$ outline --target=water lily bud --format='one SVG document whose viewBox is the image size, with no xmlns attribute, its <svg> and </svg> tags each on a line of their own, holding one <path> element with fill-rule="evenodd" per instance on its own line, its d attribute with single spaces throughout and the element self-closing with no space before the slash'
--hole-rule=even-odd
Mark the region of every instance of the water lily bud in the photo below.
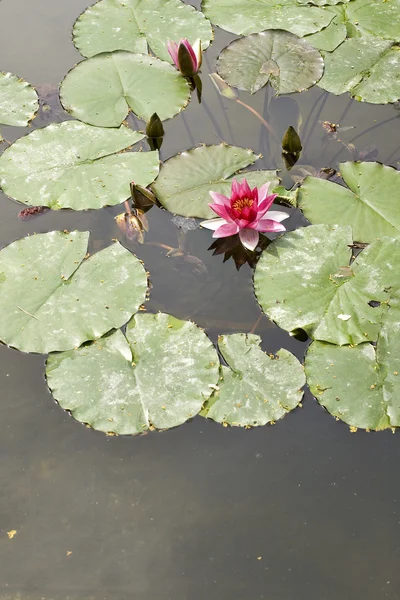
<svg viewBox="0 0 400 600">
<path fill-rule="evenodd" d="M 142 244 L 144 241 L 144 229 L 148 230 L 144 225 L 139 217 L 133 213 L 122 213 L 114 217 L 117 225 L 123 234 L 127 236 L 127 238 L 133 241 L 136 241 Z"/>
<path fill-rule="evenodd" d="M 184 77 L 191 77 L 197 73 L 197 61 L 194 59 L 192 54 L 185 43 L 181 42 L 178 49 L 178 57 L 179 67 L 180 71 Z"/>
<path fill-rule="evenodd" d="M 192 47 L 196 57 L 197 63 L 197 73 L 200 69 L 202 64 L 202 49 L 201 40 L 197 39 L 194 43 Z"/>
<path fill-rule="evenodd" d="M 146 210 L 155 204 L 157 204 L 157 200 L 155 196 L 151 191 L 144 187 L 139 185 L 132 182 L 130 185 L 132 201 L 134 207 L 142 210 Z"/>
<path fill-rule="evenodd" d="M 146 126 L 146 135 L 150 138 L 160 138 L 164 136 L 164 130 L 162 122 L 157 113 L 154 113 L 151 117 Z"/>
<path fill-rule="evenodd" d="M 209 74 L 211 80 L 219 94 L 230 99 L 235 100 L 238 98 L 238 93 L 233 89 L 216 73 L 211 73 L 213 74 Z"/>
<path fill-rule="evenodd" d="M 184 77 L 192 77 L 199 72 L 202 62 L 202 52 L 201 41 L 200 39 L 196 40 L 192 46 L 186 38 L 180 40 L 179 44 L 171 40 L 168 41 L 167 45 L 167 49 L 176 67 Z"/>
<path fill-rule="evenodd" d="M 282 148 L 284 153 L 295 155 L 300 153 L 302 149 L 301 141 L 299 136 L 295 129 L 291 125 L 285 133 L 282 140 Z"/>
</svg>

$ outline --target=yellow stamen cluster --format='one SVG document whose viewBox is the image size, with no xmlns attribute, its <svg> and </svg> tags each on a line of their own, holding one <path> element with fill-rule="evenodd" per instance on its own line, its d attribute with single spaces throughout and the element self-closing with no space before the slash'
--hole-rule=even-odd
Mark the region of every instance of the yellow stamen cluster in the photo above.
<svg viewBox="0 0 400 600">
<path fill-rule="evenodd" d="M 246 207 L 252 207 L 254 200 L 249 198 L 243 198 L 235 201 L 232 206 L 233 209 L 239 211 L 243 210 Z"/>
</svg>

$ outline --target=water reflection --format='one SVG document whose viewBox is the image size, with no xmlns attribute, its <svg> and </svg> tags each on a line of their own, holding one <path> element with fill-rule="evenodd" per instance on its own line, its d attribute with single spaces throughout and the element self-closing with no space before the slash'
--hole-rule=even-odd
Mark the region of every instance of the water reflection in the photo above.
<svg viewBox="0 0 400 600">
<path fill-rule="evenodd" d="M 81 426 L 58 407 L 49 394 L 44 377 L 44 357 L 24 354 L 0 346 L 1 381 L 0 424 L 0 599 L 45 600 L 131 600 L 277 599 L 281 600 L 398 599 L 400 591 L 398 530 L 400 493 L 396 475 L 400 456 L 397 437 L 389 433 L 352 435 L 307 395 L 302 406 L 276 425 L 253 430 L 225 429 L 200 418 L 169 432 L 132 438 L 110 438 Z M 161 310 L 196 321 L 215 340 L 218 334 L 250 330 L 262 336 L 264 350 L 275 353 L 282 345 L 302 358 L 307 345 L 282 331 L 261 314 L 253 294 L 252 269 L 247 263 L 238 271 L 234 256 L 223 262 L 230 249 L 210 247 L 210 231 L 179 227 L 169 213 L 154 206 L 146 215 L 149 225 L 142 244 L 119 229 L 114 217 L 125 209 L 121 206 L 86 212 L 50 211 L 31 221 L 17 219 L 21 206 L 2 195 L 1 247 L 29 233 L 61 229 L 91 229 L 90 252 L 98 251 L 116 238 L 142 259 L 151 274 L 152 290 L 147 310 Z M 234 36 L 218 31 L 214 43 L 204 56 L 202 104 L 194 100 L 182 114 L 164 124 L 166 135 L 161 151 L 162 160 L 199 143 L 225 142 L 253 149 L 263 155 L 254 168 L 281 169 L 281 176 L 288 187 L 306 170 L 338 169 L 338 162 L 352 157 L 374 145 L 377 160 L 399 167 L 399 107 L 360 104 L 345 96 L 333 97 L 317 88 L 301 94 L 274 99 L 268 90 L 240 97 L 275 127 L 279 141 L 290 124 L 300 132 L 303 148 L 300 162 L 288 172 L 283 165 L 280 146 L 247 108 L 217 94 L 208 78 L 219 52 Z M 56 98 L 57 84 L 80 57 L 71 44 L 70 31 L 74 19 L 87 7 L 87 0 L 71 0 L 66 4 L 50 0 L 2 0 L 0 26 L 2 68 L 16 73 L 39 86 L 43 109 L 33 128 L 66 118 Z M 328 139 L 319 121 L 339 124 L 339 139 Z M 2 132 L 11 141 L 30 131 L 3 127 Z M 291 226 L 307 225 L 301 214 L 292 217 Z M 130 116 L 129 121 L 142 131 L 145 125 Z M 18 534 L 10 541 L 6 532 L 15 529 Z"/>
</svg>

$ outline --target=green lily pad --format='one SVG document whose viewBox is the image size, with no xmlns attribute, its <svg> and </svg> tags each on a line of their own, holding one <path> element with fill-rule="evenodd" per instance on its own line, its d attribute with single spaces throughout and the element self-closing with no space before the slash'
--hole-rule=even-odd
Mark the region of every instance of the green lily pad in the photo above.
<svg viewBox="0 0 400 600">
<path fill-rule="evenodd" d="M 212 38 L 212 31 L 210 23 L 201 12 L 197 11 L 193 7 L 178 0 L 111 0 L 102 0 L 91 6 L 79 17 L 74 26 L 73 33 L 74 44 L 83 56 L 90 57 L 103 52 L 108 52 L 116 50 L 124 50 L 136 53 L 148 53 L 148 46 L 155 55 L 164 60 L 172 62 L 167 50 L 167 40 L 178 41 L 183 38 L 187 38 L 192 43 L 197 39 L 201 39 L 203 49 L 207 48 Z"/>
<path fill-rule="evenodd" d="M 166 429 L 180 425 L 197 414 L 212 392 L 218 379 L 219 361 L 215 348 L 204 332 L 191 322 L 179 320 L 169 315 L 159 314 L 137 314 L 128 325 L 126 337 L 119 331 L 90 345 L 66 353 L 50 355 L 46 367 L 47 382 L 55 398 L 64 409 L 71 411 L 74 418 L 98 430 L 120 434 L 138 434 L 150 429 Z"/>
<path fill-rule="evenodd" d="M 271 243 L 262 254 L 255 271 L 254 282 L 256 296 L 264 312 L 281 327 L 290 332 L 301 328 L 313 339 L 340 345 L 353 344 L 377 340 L 387 303 L 392 295 L 400 286 L 400 273 L 398 267 L 400 260 L 400 238 L 381 238 L 366 249 L 350 264 L 352 239 L 350 227 L 315 225 L 288 233 Z"/>
<path fill-rule="evenodd" d="M 285 94 L 295 92 L 300 92 L 312 86 L 321 78 L 323 71 L 323 60 L 319 52 L 304 40 L 289 32 L 276 30 L 269 30 L 258 34 L 254 34 L 234 41 L 224 49 L 218 59 L 217 70 L 222 78 L 230 85 L 253 94 L 269 82 L 277 94 Z"/>
<path fill-rule="evenodd" d="M 296 208 L 297 206 L 297 200 L 298 188 L 288 190 L 283 186 L 281 185 L 274 188 L 272 192 L 278 195 L 276 202 L 290 205 Z"/>
<path fill-rule="evenodd" d="M 400 172 L 390 167 L 384 166 L 378 163 L 368 163 L 347 162 L 339 165 L 341 175 L 348 188 L 320 178 L 307 177 L 298 192 L 298 205 L 308 220 L 315 224 L 323 223 L 328 224 L 350 225 L 353 230 L 354 239 L 359 242 L 371 242 L 381 236 L 395 236 L 400 234 Z"/>
<path fill-rule="evenodd" d="M 68 73 L 61 85 L 60 96 L 63 106 L 73 117 L 92 125 L 108 127 L 119 127 L 130 109 L 139 117 L 147 122 L 155 111 L 162 120 L 172 117 L 183 109 L 188 101 L 190 93 L 188 84 L 176 69 L 169 64 L 154 57 L 122 51 L 97 55 L 80 63 Z"/>
<path fill-rule="evenodd" d="M 267 29 L 283 29 L 301 37 L 319 31 L 330 23 L 332 17 L 329 12 L 325 12 L 324 8 L 306 6 L 302 6 L 295 0 L 246 0 L 246 3 L 241 0 L 202 0 L 202 10 L 212 23 L 230 32 L 241 35 L 248 35 L 254 33 L 258 33 Z"/>
<path fill-rule="evenodd" d="M 188 217 L 210 218 L 217 215 L 207 205 L 212 201 L 208 192 L 215 191 L 230 196 L 232 178 L 236 177 L 240 180 L 246 176 L 250 186 L 260 186 L 269 181 L 271 182 L 271 189 L 280 183 L 275 171 L 252 171 L 234 175 L 240 170 L 255 162 L 259 157 L 250 150 L 222 144 L 224 145 L 201 146 L 181 153 L 166 161 L 161 167 L 159 176 L 151 187 L 161 204 L 168 210 L 173 213 Z"/>
<path fill-rule="evenodd" d="M 119 204 L 128 198 L 131 180 L 143 186 L 150 184 L 158 174 L 159 167 L 158 152 L 120 152 L 143 138 L 144 136 L 124 126 L 114 130 L 105 128 L 94 127 L 77 121 L 67 121 L 59 124 L 52 124 L 45 128 L 35 130 L 27 136 L 19 139 L 0 156 L 0 183 L 4 192 L 14 199 L 32 206 L 44 205 L 53 209 L 70 208 L 75 210 L 96 209 L 108 205 Z"/>
<path fill-rule="evenodd" d="M 373 36 L 391 40 L 400 41 L 400 0 L 380 0 L 371 2 L 371 0 L 353 0 L 344 6 L 349 32 L 349 37 L 366 36 Z"/>
<path fill-rule="evenodd" d="M 399 295 L 391 300 L 385 323 L 380 333 L 376 348 L 367 343 L 352 347 L 340 347 L 320 342 L 312 342 L 306 357 L 305 366 L 308 385 L 320 404 L 326 408 L 332 415 L 353 427 L 371 430 L 381 430 L 400 426 L 400 379 L 399 375 L 400 353 L 400 322 Z"/>
<path fill-rule="evenodd" d="M 147 288 L 147 276 L 142 263 L 118 243 L 104 249 L 85 260 L 89 232 L 70 232 L 53 231 L 45 234 L 36 234 L 19 240 L 0 250 L 0 340 L 6 344 L 26 352 L 44 353 L 69 349 L 80 346 L 85 341 L 99 338 L 111 329 L 121 327 L 135 313 L 144 300 Z"/>
<path fill-rule="evenodd" d="M 287 350 L 281 349 L 274 358 L 263 352 L 260 346 L 261 338 L 256 335 L 239 333 L 220 337 L 218 343 L 219 349 L 228 367 L 223 366 L 218 389 L 206 405 L 203 415 L 218 422 L 235 426 L 259 426 L 277 421 L 300 404 L 303 394 L 301 389 L 305 384 L 305 377 L 303 368 L 299 361 Z"/>
<path fill-rule="evenodd" d="M 370 37 L 346 40 L 333 53 L 325 55 L 325 73 L 317 85 L 327 91 L 337 95 L 348 92 L 358 100 L 378 104 L 384 104 L 397 101 L 400 97 L 400 48 L 393 41 Z"/>
<path fill-rule="evenodd" d="M 328 26 L 316 33 L 305 36 L 305 40 L 314 47 L 320 50 L 331 52 L 335 50 L 346 38 L 347 34 L 347 17 L 345 11 L 345 5 L 341 4 L 340 5 L 327 7 L 325 11 L 331 13 L 332 19 Z"/>
<path fill-rule="evenodd" d="M 39 107 L 38 98 L 36 91 L 31 85 L 24 80 L 11 73 L 0 72 L 0 123 L 4 125 L 26 127 L 34 117 Z"/>
<path fill-rule="evenodd" d="M 325 6 L 331 6 L 339 4 L 344 4 L 350 2 L 350 0 L 297 0 L 297 2 L 301 5 Z"/>
</svg>

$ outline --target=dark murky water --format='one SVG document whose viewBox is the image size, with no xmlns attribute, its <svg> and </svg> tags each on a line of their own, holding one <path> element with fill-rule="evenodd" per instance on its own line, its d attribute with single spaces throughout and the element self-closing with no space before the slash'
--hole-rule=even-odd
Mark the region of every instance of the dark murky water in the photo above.
<svg viewBox="0 0 400 600">
<path fill-rule="evenodd" d="M 302 406 L 276 425 L 252 430 L 228 429 L 199 418 L 177 429 L 138 438 L 108 437 L 85 428 L 58 407 L 49 395 L 44 378 L 44 357 L 22 354 L 0 345 L 1 383 L 0 420 L 0 599 L 43 600 L 204 600 L 309 600 L 398 599 L 400 595 L 400 485 L 396 480 L 400 454 L 398 435 L 351 433 L 346 425 L 337 422 L 307 394 Z M 118 207 L 84 213 L 50 212 L 33 221 L 21 222 L 16 218 L 21 206 L 2 196 L 1 247 L 29 233 L 61 229 L 91 229 L 91 249 L 100 249 L 116 237 L 145 261 L 154 285 L 148 310 L 161 310 L 194 320 L 214 338 L 220 333 L 252 330 L 260 314 L 252 289 L 252 271 L 246 265 L 238 273 L 232 260 L 225 263 L 207 250 L 212 238 L 207 230 L 190 231 L 185 241 L 186 252 L 199 258 L 206 266 L 198 273 L 192 263 L 166 256 L 166 250 L 153 243 L 177 247 L 179 233 L 169 214 L 154 208 L 149 214 L 150 232 L 144 245 L 136 245 L 122 237 L 112 217 L 122 210 Z M 54 87 L 80 58 L 69 39 L 73 20 L 87 7 L 87 0 L 2 0 L 0 4 L 0 45 L 1 69 L 15 72 L 37 86 L 51 110 L 35 122 L 36 127 L 64 118 L 55 100 Z M 349 101 L 349 96 L 331 97 L 317 88 L 294 97 L 302 117 L 303 154 L 300 162 L 319 169 L 353 157 L 337 140 L 327 143 L 319 119 L 356 127 L 338 136 L 347 142 L 353 139 L 358 151 L 376 143 L 378 160 L 399 167 L 399 112 L 394 106 L 371 106 Z M 162 159 L 201 142 L 212 144 L 220 139 L 264 153 L 258 168 L 282 167 L 278 148 L 272 147 L 267 132 L 245 108 L 218 97 L 205 74 L 231 36 L 221 32 L 207 54 L 204 67 L 204 104 L 193 102 L 183 114 L 167 123 Z M 263 338 L 263 349 L 273 352 L 283 346 L 302 357 L 306 347 L 263 318 L 255 329 Z M 279 129 L 295 123 L 295 104 L 283 97 L 276 101 L 274 115 L 267 115 Z M 244 94 L 242 98 L 263 114 L 266 96 L 262 91 L 252 98 Z M 14 140 L 26 131 L 3 127 L 4 136 Z M 9 530 L 18 530 L 12 541 L 6 536 Z"/>
</svg>

